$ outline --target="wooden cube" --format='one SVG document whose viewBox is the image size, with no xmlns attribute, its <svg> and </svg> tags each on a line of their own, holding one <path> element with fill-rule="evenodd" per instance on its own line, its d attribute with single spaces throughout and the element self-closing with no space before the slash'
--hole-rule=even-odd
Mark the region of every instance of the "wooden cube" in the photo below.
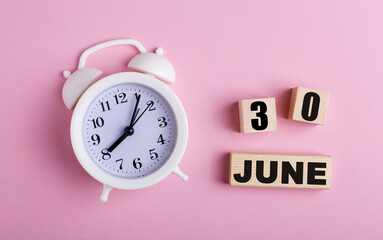
<svg viewBox="0 0 383 240">
<path fill-rule="evenodd" d="M 326 114 L 328 105 L 329 97 L 329 93 L 324 91 L 315 90 L 301 87 L 297 87 L 292 89 L 288 119 L 305 122 L 316 124 L 324 124 L 325 122 Z"/>
<path fill-rule="evenodd" d="M 290 155 L 268 154 L 244 153 L 231 153 L 230 174 L 230 186 L 237 186 L 270 187 L 295 188 L 304 188 L 327 189 L 331 188 L 331 181 L 332 159 L 330 156 L 310 155 Z"/>
<path fill-rule="evenodd" d="M 243 133 L 264 132 L 269 131 L 277 131 L 276 109 L 275 98 L 263 98 L 261 99 L 252 99 L 242 100 L 238 102 L 239 108 L 240 128 L 240 132 Z"/>
</svg>

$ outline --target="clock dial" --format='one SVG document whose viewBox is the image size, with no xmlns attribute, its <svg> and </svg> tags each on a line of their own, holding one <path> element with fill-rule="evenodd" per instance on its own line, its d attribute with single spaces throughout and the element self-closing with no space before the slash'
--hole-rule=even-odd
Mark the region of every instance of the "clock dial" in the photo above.
<svg viewBox="0 0 383 240">
<path fill-rule="evenodd" d="M 99 95 L 91 104 L 86 112 L 83 124 L 83 140 L 89 155 L 96 163 L 99 167 L 111 174 L 125 178 L 137 178 L 142 177 L 154 172 L 164 164 L 170 155 L 175 145 L 177 128 L 174 114 L 167 101 L 152 89 L 139 84 L 129 84 L 118 85 L 108 89 Z"/>
</svg>

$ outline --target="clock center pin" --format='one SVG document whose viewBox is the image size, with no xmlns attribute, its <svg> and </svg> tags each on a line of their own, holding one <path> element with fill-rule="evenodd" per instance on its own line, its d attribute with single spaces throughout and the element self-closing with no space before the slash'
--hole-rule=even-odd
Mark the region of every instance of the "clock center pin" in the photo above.
<svg viewBox="0 0 383 240">
<path fill-rule="evenodd" d="M 134 133 L 134 129 L 131 127 L 129 126 L 124 129 L 124 133 L 128 135 L 129 136 L 133 135 Z"/>
</svg>

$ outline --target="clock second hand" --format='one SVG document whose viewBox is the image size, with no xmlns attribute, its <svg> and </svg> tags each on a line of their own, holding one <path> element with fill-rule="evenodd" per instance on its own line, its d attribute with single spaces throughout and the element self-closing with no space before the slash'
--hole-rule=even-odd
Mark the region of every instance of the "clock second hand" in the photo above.
<svg viewBox="0 0 383 240">
<path fill-rule="evenodd" d="M 138 121 L 150 106 L 151 105 L 148 105 L 137 119 L 134 120 L 133 125 L 130 126 L 133 127 Z M 138 112 L 137 113 L 138 115 Z"/>
</svg>

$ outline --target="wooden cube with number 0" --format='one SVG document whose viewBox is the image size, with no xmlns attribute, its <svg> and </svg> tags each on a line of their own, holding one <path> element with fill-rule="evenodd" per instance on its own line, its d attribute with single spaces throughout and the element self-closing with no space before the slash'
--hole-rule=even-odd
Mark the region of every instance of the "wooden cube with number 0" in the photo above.
<svg viewBox="0 0 383 240">
<path fill-rule="evenodd" d="M 305 122 L 316 124 L 324 124 L 325 122 L 326 114 L 328 105 L 329 97 L 329 93 L 324 91 L 315 90 L 301 87 L 292 88 L 292 92 L 288 117 L 288 119 Z"/>
<path fill-rule="evenodd" d="M 263 98 L 261 99 L 250 99 L 242 100 L 238 102 L 239 108 L 240 128 L 240 132 L 243 133 L 264 132 L 269 131 L 277 131 L 276 109 L 275 98 Z"/>
</svg>

